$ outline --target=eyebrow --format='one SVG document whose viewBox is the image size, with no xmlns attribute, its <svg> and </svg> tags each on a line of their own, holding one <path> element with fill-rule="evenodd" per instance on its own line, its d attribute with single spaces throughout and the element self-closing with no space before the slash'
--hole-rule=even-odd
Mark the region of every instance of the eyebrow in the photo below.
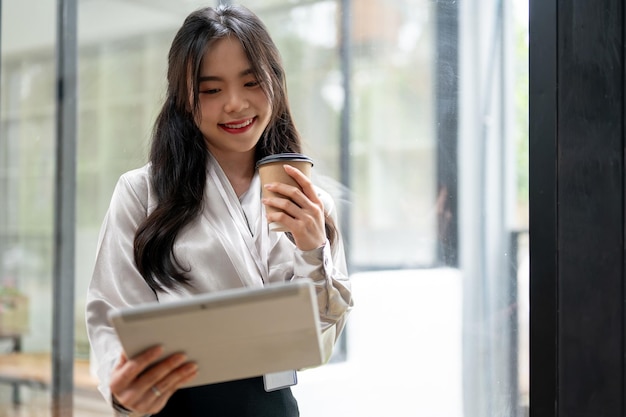
<svg viewBox="0 0 626 417">
<path fill-rule="evenodd" d="M 208 76 L 201 76 L 198 78 L 198 82 L 215 81 L 222 81 L 223 79 L 222 77 L 216 76 L 206 75 Z M 244 70 L 239 73 L 239 78 L 244 77 L 254 73 L 252 69 L 253 68 L 249 68 L 245 70 Z"/>
</svg>

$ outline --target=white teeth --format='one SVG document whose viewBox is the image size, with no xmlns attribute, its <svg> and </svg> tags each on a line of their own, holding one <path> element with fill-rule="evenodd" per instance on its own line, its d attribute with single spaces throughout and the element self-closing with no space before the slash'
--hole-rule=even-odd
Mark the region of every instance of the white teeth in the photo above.
<svg viewBox="0 0 626 417">
<path fill-rule="evenodd" d="M 251 124 L 253 120 L 254 119 L 250 119 L 240 124 L 225 124 L 226 127 L 232 129 L 239 129 L 247 126 Z"/>
</svg>

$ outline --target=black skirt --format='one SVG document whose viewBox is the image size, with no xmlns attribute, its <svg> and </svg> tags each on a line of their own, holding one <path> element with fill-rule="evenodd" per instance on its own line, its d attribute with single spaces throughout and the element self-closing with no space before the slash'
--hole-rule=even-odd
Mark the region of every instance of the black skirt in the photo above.
<svg viewBox="0 0 626 417">
<path fill-rule="evenodd" d="M 265 391 L 262 377 L 253 378 L 189 388 L 179 390 L 171 397 L 163 410 L 153 416 L 162 417 L 299 417 L 299 412 L 297 402 L 293 396 L 290 387 L 270 392 Z"/>
</svg>

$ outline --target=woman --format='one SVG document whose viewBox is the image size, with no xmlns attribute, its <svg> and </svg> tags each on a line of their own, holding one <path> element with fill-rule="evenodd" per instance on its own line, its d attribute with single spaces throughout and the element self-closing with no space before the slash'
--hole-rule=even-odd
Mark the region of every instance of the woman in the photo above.
<svg viewBox="0 0 626 417">
<path fill-rule="evenodd" d="M 95 268 L 88 294 L 87 323 L 90 340 L 98 364 L 99 388 L 120 415 L 298 417 L 298 407 L 289 387 L 268 392 L 263 388 L 263 377 L 181 389 L 182 385 L 194 379 L 197 369 L 183 354 L 172 355 L 149 367 L 163 353 L 158 346 L 130 359 L 124 356 L 115 332 L 106 320 L 108 310 L 155 301 L 165 302 L 200 293 L 302 278 L 314 280 L 324 336 L 331 348 L 343 327 L 352 304 L 342 244 L 335 225 L 336 211 L 328 194 L 317 188 L 297 169 L 284 168 L 302 188 L 274 183 L 267 188 L 286 197 L 263 199 L 255 164 L 261 157 L 282 152 L 301 152 L 301 144 L 288 107 L 284 73 L 278 52 L 261 20 L 248 10 L 237 6 L 199 9 L 188 16 L 175 36 L 169 53 L 167 97 L 154 126 L 149 165 L 124 174 L 117 184 L 100 235 Z M 268 232 L 270 222 L 280 222 L 288 228 L 288 233 Z M 265 214 L 265 206 L 277 207 L 284 212 Z"/>
</svg>

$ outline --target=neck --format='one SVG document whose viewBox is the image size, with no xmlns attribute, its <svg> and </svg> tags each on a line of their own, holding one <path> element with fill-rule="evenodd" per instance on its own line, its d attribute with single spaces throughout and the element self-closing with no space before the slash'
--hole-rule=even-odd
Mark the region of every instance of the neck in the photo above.
<svg viewBox="0 0 626 417">
<path fill-rule="evenodd" d="M 238 197 L 245 193 L 249 188 L 255 170 L 254 165 L 254 152 L 248 153 L 241 153 L 225 155 L 213 155 L 224 172 L 235 192 Z"/>
</svg>

